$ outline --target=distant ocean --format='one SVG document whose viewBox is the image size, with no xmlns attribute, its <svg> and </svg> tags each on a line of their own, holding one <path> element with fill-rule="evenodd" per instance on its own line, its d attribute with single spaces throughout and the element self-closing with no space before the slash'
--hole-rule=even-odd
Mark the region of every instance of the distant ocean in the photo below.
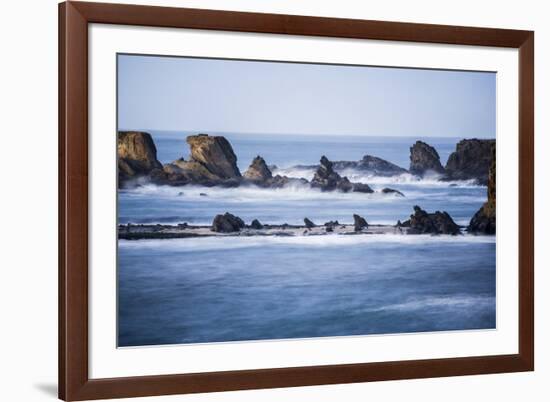
<svg viewBox="0 0 550 402">
<path fill-rule="evenodd" d="M 314 238 L 203 238 L 168 240 L 119 241 L 119 346 L 127 346 L 394 333 L 448 330 L 485 329 L 495 328 L 495 236 L 419 236 L 377 235 L 373 236 L 326 236 Z M 419 180 L 408 174 L 391 178 L 365 176 L 361 171 L 345 171 L 350 180 L 364 182 L 376 189 L 391 187 L 404 193 L 405 197 L 355 193 L 324 193 L 300 186 L 275 190 L 244 187 L 229 189 L 194 186 L 173 187 L 149 185 L 119 192 L 119 223 L 175 223 L 210 224 L 216 214 L 229 212 L 250 223 L 253 218 L 265 223 L 302 224 L 304 216 L 319 224 L 330 220 L 351 223 L 353 214 L 364 216 L 369 223 L 391 224 L 408 219 L 415 204 L 428 211 L 447 211 L 457 223 L 465 225 L 486 199 L 486 188 L 470 182 L 440 182 L 433 178 Z M 262 156 L 268 165 L 276 165 L 275 173 L 311 179 L 314 170 L 291 168 L 296 165 L 314 165 L 324 154 L 331 160 L 359 160 L 366 154 L 377 156 L 408 169 L 409 147 L 419 138 L 393 137 L 311 136 L 222 134 L 230 141 L 237 156 L 239 167 L 243 173 L 256 155 Z M 187 133 L 153 132 L 160 162 L 167 163 L 181 157 L 188 158 Z M 444 164 L 460 138 L 426 138 L 427 142 L 436 148 Z"/>
</svg>

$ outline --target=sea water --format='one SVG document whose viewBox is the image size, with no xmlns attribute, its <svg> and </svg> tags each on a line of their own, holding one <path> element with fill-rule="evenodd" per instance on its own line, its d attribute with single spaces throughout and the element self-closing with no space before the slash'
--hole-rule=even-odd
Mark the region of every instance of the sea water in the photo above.
<svg viewBox="0 0 550 402">
<path fill-rule="evenodd" d="M 119 346 L 129 346 L 398 333 L 426 331 L 488 329 L 495 327 L 495 236 L 418 236 L 388 235 L 334 236 L 310 237 L 246 237 L 119 241 L 118 262 L 118 310 Z M 428 211 L 447 211 L 458 224 L 465 225 L 486 199 L 486 188 L 471 181 L 442 182 L 433 177 L 420 180 L 408 174 L 390 178 L 366 176 L 362 171 L 343 171 L 352 181 L 366 182 L 376 191 L 387 186 L 401 191 L 405 196 L 354 193 L 322 192 L 299 185 L 282 189 L 262 189 L 252 186 L 226 189 L 195 186 L 172 187 L 147 184 L 135 189 L 119 191 L 119 223 L 184 223 L 209 225 L 217 214 L 229 212 L 249 223 L 254 219 L 273 224 L 302 224 L 305 216 L 318 225 L 331 220 L 351 224 L 353 214 L 359 214 L 372 224 L 391 224 L 408 219 L 415 204 Z M 409 147 L 419 138 L 394 137 L 255 135 L 224 134 L 231 143 L 238 158 L 239 167 L 243 173 L 256 155 L 262 156 L 268 165 L 276 165 L 274 173 L 310 179 L 315 171 L 293 166 L 317 164 L 322 154 L 333 160 L 359 160 L 367 153 L 408 168 Z M 181 157 L 188 158 L 187 133 L 153 132 L 160 162 L 166 163 Z M 437 149 L 444 164 L 459 138 L 431 138 L 425 140 Z"/>
</svg>

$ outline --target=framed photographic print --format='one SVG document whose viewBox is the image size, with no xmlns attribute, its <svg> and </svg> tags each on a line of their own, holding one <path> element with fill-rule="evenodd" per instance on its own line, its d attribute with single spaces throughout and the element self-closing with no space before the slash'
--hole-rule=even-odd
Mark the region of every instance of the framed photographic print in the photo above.
<svg viewBox="0 0 550 402">
<path fill-rule="evenodd" d="M 128 397 L 524 371 L 534 370 L 533 261 L 533 189 L 534 32 L 525 31 L 96 3 L 60 3 L 59 212 L 59 398 L 66 400 Z"/>
</svg>

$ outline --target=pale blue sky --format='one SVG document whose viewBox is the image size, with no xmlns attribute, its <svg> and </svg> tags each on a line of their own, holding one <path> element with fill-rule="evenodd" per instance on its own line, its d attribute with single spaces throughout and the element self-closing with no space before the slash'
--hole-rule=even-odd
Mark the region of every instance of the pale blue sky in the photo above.
<svg viewBox="0 0 550 402">
<path fill-rule="evenodd" d="M 288 63 L 118 55 L 118 108 L 120 129 L 250 133 L 373 135 L 379 136 L 496 137 L 496 74 L 489 72 L 470 72 Z"/>
</svg>

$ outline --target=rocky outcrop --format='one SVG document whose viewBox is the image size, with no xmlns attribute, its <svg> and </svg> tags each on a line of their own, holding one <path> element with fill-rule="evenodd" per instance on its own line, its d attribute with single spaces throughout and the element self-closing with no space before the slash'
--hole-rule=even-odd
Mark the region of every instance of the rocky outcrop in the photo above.
<svg viewBox="0 0 550 402">
<path fill-rule="evenodd" d="M 258 219 L 254 219 L 251 223 L 250 227 L 253 229 L 260 230 L 264 228 L 264 227 L 260 222 Z"/>
<path fill-rule="evenodd" d="M 236 163 L 237 158 L 229 142 L 223 136 L 211 136 L 204 134 L 200 134 L 187 137 L 187 142 L 190 146 L 191 159 L 187 161 L 182 158 L 164 166 L 163 174 L 153 179 L 161 184 L 180 185 L 189 183 L 210 186 L 218 185 L 229 186 L 236 186 L 240 184 L 241 179 L 241 175 Z"/>
<path fill-rule="evenodd" d="M 480 208 L 472 218 L 468 226 L 467 231 L 471 233 L 484 234 L 496 234 L 496 151 L 496 146 L 492 145 L 492 161 L 489 169 L 487 193 L 488 199 L 486 203 Z"/>
<path fill-rule="evenodd" d="M 460 228 L 453 220 L 447 212 L 436 211 L 435 213 L 428 213 L 420 208 L 419 206 L 414 206 L 414 214 L 411 215 L 409 220 L 402 223 L 399 221 L 397 226 L 409 228 L 407 234 L 447 234 L 456 235 L 460 234 Z"/>
<path fill-rule="evenodd" d="M 380 158 L 366 154 L 360 161 L 332 161 L 333 169 L 338 172 L 341 172 L 347 169 L 352 169 L 360 171 L 363 173 L 375 176 L 389 177 L 403 174 L 408 172 L 406 169 Z M 320 165 L 297 165 L 292 168 L 301 169 L 318 169 Z"/>
<path fill-rule="evenodd" d="M 359 232 L 364 228 L 368 228 L 368 224 L 366 220 L 362 217 L 356 214 L 353 215 L 354 223 L 354 228 L 355 232 Z"/>
<path fill-rule="evenodd" d="M 305 219 L 304 217 L 304 223 L 307 229 L 310 229 L 316 226 L 311 220 L 306 217 Z"/>
<path fill-rule="evenodd" d="M 254 158 L 254 159 L 249 167 L 243 176 L 246 179 L 255 182 L 264 182 L 269 180 L 273 178 L 271 170 L 268 167 L 265 161 L 262 157 L 258 156 Z"/>
<path fill-rule="evenodd" d="M 450 180 L 464 180 L 475 179 L 480 183 L 485 185 L 488 181 L 489 170 L 493 159 L 493 149 L 496 143 L 495 139 L 464 139 L 457 143 L 456 149 L 449 157 L 445 167 L 445 179 Z"/>
<path fill-rule="evenodd" d="M 365 155 L 360 161 L 335 161 L 333 164 L 334 169 L 338 171 L 348 169 L 354 169 L 375 176 L 389 177 L 403 174 L 408 172 L 407 170 L 390 162 L 378 157 L 370 155 Z"/>
<path fill-rule="evenodd" d="M 245 227 L 244 221 L 242 219 L 227 212 L 222 215 L 216 215 L 213 221 L 211 229 L 213 232 L 226 233 L 238 232 Z"/>
<path fill-rule="evenodd" d="M 118 166 L 119 184 L 123 184 L 127 180 L 147 175 L 156 170 L 162 169 L 162 165 L 157 159 L 157 150 L 150 134 L 145 132 L 131 131 L 119 131 L 117 141 Z"/>
<path fill-rule="evenodd" d="M 384 194 L 393 194 L 397 196 L 404 197 L 404 194 L 398 190 L 392 189 L 393 188 L 388 188 L 386 187 L 379 191 Z"/>
<path fill-rule="evenodd" d="M 229 179 L 240 178 L 241 174 L 237 166 L 237 158 L 228 140 L 222 136 L 210 136 L 206 134 L 187 136 L 187 142 L 190 146 L 191 160 L 200 164 L 204 167 L 211 173 L 220 179 Z"/>
<path fill-rule="evenodd" d="M 433 147 L 421 141 L 417 141 L 410 149 L 410 167 L 409 169 L 411 173 L 422 176 L 428 173 L 444 174 L 445 170 L 441 164 L 439 155 Z"/>
<path fill-rule="evenodd" d="M 342 177 L 333 169 L 333 163 L 326 158 L 326 156 L 322 156 L 319 166 L 310 184 L 312 187 L 321 189 L 323 191 L 331 191 L 338 190 L 344 192 L 349 192 L 351 191 L 367 193 L 372 193 L 373 191 L 367 184 L 361 183 L 351 183 L 347 177 Z"/>
</svg>

